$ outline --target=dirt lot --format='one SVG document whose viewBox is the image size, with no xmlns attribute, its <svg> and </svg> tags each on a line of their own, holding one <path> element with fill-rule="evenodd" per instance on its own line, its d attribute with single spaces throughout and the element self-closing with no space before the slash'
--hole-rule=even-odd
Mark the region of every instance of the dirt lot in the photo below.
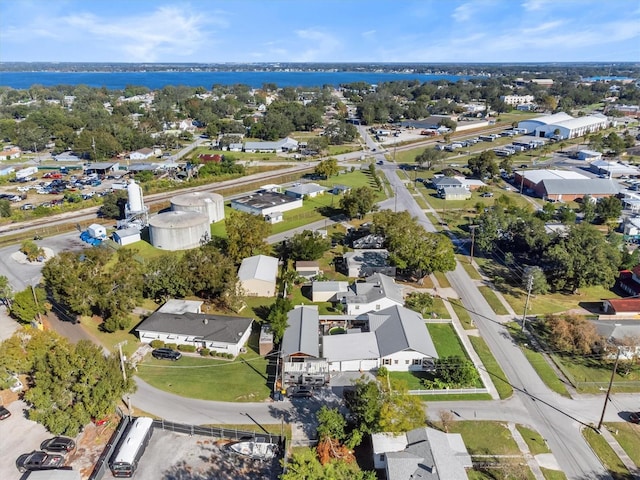
<svg viewBox="0 0 640 480">
<path fill-rule="evenodd" d="M 279 463 L 277 459 L 267 462 L 245 458 L 226 451 L 222 448 L 228 441 L 214 439 L 196 435 L 192 436 L 154 429 L 150 442 L 139 464 L 135 477 L 142 479 L 175 480 L 276 480 L 280 472 Z M 102 479 L 109 480 L 113 478 L 108 472 Z"/>
</svg>

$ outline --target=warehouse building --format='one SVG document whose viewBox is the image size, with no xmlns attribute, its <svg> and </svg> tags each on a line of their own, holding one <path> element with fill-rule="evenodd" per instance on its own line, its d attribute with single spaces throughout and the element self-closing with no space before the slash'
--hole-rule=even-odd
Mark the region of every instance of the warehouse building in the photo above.
<svg viewBox="0 0 640 480">
<path fill-rule="evenodd" d="M 607 127 L 608 121 L 605 116 L 598 114 L 574 118 L 563 112 L 552 114 L 522 121 L 518 123 L 518 128 L 528 134 L 532 134 L 538 137 L 561 139 L 569 139 L 583 136 L 598 131 Z"/>
<path fill-rule="evenodd" d="M 515 184 L 521 186 L 522 190 L 530 191 L 543 199 L 550 201 L 571 201 L 588 195 L 592 198 L 601 198 L 619 194 L 619 187 L 612 179 L 590 178 L 576 172 L 560 170 L 523 170 L 514 172 Z"/>
</svg>

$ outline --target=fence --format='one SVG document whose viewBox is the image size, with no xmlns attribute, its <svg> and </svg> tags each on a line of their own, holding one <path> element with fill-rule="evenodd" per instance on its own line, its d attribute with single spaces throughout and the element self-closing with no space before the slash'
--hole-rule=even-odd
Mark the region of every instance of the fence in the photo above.
<svg viewBox="0 0 640 480">
<path fill-rule="evenodd" d="M 407 392 L 411 395 L 444 395 L 463 394 L 461 395 L 470 394 L 480 394 L 489 393 L 488 388 L 467 388 L 465 389 L 444 389 L 422 390 L 410 390 Z"/>
<path fill-rule="evenodd" d="M 121 421 L 109 440 L 98 460 L 88 480 L 101 480 L 108 468 L 108 460 L 113 453 L 118 443 L 130 422 L 131 418 L 128 416 L 121 415 Z"/>
<path fill-rule="evenodd" d="M 183 424 L 165 421 L 166 420 L 154 420 L 153 424 L 154 428 L 160 428 L 164 430 L 191 435 L 197 435 L 218 438 L 226 438 L 234 440 L 242 440 L 258 438 L 262 439 L 266 442 L 276 444 L 283 448 L 286 437 L 262 432 L 246 431 L 235 429 L 228 429 L 217 427 L 211 427 Z"/>
</svg>

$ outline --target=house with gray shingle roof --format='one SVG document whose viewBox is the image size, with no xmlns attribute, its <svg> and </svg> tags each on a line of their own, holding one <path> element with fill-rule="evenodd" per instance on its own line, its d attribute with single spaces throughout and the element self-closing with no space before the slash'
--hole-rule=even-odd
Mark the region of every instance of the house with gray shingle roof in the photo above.
<svg viewBox="0 0 640 480">
<path fill-rule="evenodd" d="M 403 306 L 404 302 L 402 286 L 396 284 L 393 278 L 381 273 L 376 273 L 366 278 L 365 282 L 357 282 L 351 285 L 348 290 L 339 296 L 339 301 L 345 305 L 345 312 L 349 315 L 356 315 L 370 311 L 377 311 L 395 305 Z"/>
<path fill-rule="evenodd" d="M 428 480 L 463 480 L 468 478 L 466 469 L 472 468 L 472 462 L 461 435 L 446 433 L 427 427 L 423 427 L 398 435 L 387 433 L 377 433 L 372 435 L 372 440 L 374 467 L 378 469 L 386 469 L 386 479 L 391 480 L 423 479 Z"/>
<path fill-rule="evenodd" d="M 162 307 L 141 322 L 135 330 L 142 342 L 150 343 L 154 340 L 159 340 L 180 345 L 192 345 L 198 348 L 206 348 L 219 352 L 237 355 L 248 340 L 251 332 L 252 318 L 199 313 L 199 302 L 191 302 L 187 303 L 178 301 L 164 308 Z"/>
</svg>

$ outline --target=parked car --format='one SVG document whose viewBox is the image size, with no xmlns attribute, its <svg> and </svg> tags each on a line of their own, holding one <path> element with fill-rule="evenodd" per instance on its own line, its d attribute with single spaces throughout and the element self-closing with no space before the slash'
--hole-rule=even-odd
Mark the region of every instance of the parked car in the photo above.
<svg viewBox="0 0 640 480">
<path fill-rule="evenodd" d="M 640 422 L 640 411 L 636 412 L 634 412 L 630 413 L 629 417 L 629 421 L 633 423 L 639 424 Z"/>
<path fill-rule="evenodd" d="M 57 436 L 46 440 L 40 445 L 40 449 L 44 451 L 50 452 L 54 452 L 65 453 L 72 451 L 76 445 L 74 440 L 66 437 Z"/>
<path fill-rule="evenodd" d="M 313 393 L 311 389 L 309 387 L 303 386 L 298 386 L 300 387 L 295 387 L 290 391 L 288 396 L 291 398 L 309 398 L 313 397 Z"/>
<path fill-rule="evenodd" d="M 22 474 L 28 470 L 35 470 L 56 469 L 64 465 L 64 456 L 57 454 L 51 454 L 41 451 L 33 451 L 33 452 L 21 455 L 16 462 L 16 466 Z"/>
<path fill-rule="evenodd" d="M 5 407 L 4 406 L 0 406 L 0 420 L 3 420 L 11 416 L 11 412 Z"/>
<path fill-rule="evenodd" d="M 152 357 L 159 359 L 166 359 L 175 361 L 181 358 L 182 354 L 180 352 L 173 350 L 169 348 L 159 348 L 152 351 Z"/>
<path fill-rule="evenodd" d="M 491 192 L 485 192 L 480 195 L 482 197 L 492 197 L 495 195 Z"/>
</svg>

